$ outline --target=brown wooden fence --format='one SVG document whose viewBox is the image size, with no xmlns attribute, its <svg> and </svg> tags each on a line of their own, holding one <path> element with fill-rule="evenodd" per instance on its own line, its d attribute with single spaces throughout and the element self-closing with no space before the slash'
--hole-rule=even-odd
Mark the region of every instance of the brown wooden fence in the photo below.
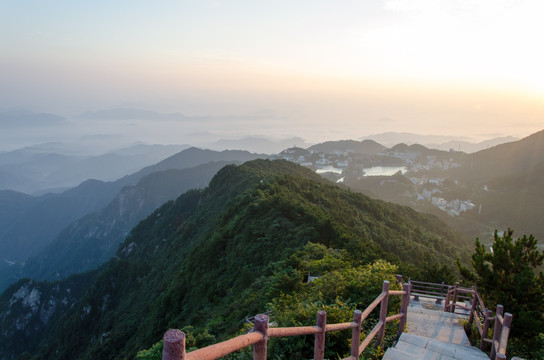
<svg viewBox="0 0 544 360">
<path fill-rule="evenodd" d="M 376 345 L 380 345 L 384 337 L 385 325 L 391 321 L 399 319 L 398 337 L 404 331 L 407 320 L 406 316 L 411 294 L 416 300 L 419 296 L 436 299 L 437 304 L 445 300 L 444 311 L 468 316 L 467 330 L 475 323 L 481 338 L 480 349 L 485 351 L 487 343 L 491 344 L 491 352 L 490 359 L 499 360 L 506 359 L 506 349 L 513 315 L 509 313 L 504 314 L 503 305 L 498 305 L 494 317 L 490 309 L 486 308 L 481 296 L 476 289 L 460 287 L 459 283 L 452 285 L 416 281 L 409 279 L 408 283 L 404 283 L 402 292 L 389 290 L 389 281 L 384 281 L 381 294 L 362 312 L 358 310 L 354 311 L 353 321 L 336 324 L 326 324 L 326 311 L 318 311 L 316 326 L 278 328 L 269 326 L 269 317 L 265 314 L 256 315 L 254 319 L 254 327 L 250 333 L 233 338 L 226 341 L 186 353 L 185 348 L 185 334 L 179 330 L 173 329 L 167 331 L 164 335 L 163 360 L 194 360 L 198 359 L 209 360 L 217 359 L 249 346 L 253 345 L 253 360 L 266 360 L 268 338 L 308 335 L 315 335 L 314 350 L 314 360 L 323 360 L 325 347 L 325 333 L 335 331 L 352 329 L 352 342 L 351 355 L 343 360 L 356 360 L 376 336 Z M 380 306 L 379 321 L 367 336 L 364 341 L 360 342 L 362 323 L 379 304 Z M 398 314 L 387 317 L 387 310 L 388 300 L 390 295 L 402 295 L 401 309 Z M 488 339 L 488 331 L 492 323 L 494 324 L 493 337 Z M 401 284 L 402 278 L 399 274 L 397 281 Z"/>
<path fill-rule="evenodd" d="M 512 320 L 512 314 L 508 313 L 504 314 L 504 310 L 502 305 L 498 305 L 496 309 L 495 316 L 492 316 L 492 311 L 486 308 L 479 292 L 474 288 L 470 288 L 460 287 L 458 282 L 454 285 L 431 283 L 416 281 L 409 279 L 409 282 L 412 286 L 412 294 L 416 299 L 418 296 L 434 298 L 438 304 L 445 299 L 444 311 L 468 316 L 468 321 L 465 329 L 469 331 L 474 323 L 480 335 L 480 348 L 483 352 L 487 348 L 487 344 L 491 344 L 491 348 L 490 359 L 506 359 L 506 351 Z M 487 333 L 492 323 L 493 325 L 493 337 L 489 338 Z M 468 306 L 464 304 L 468 302 Z"/>
<path fill-rule="evenodd" d="M 467 327 L 470 329 L 473 322 L 475 323 L 481 338 L 480 349 L 485 350 L 487 342 L 491 344 L 491 348 L 490 359 L 501 359 L 505 358 L 506 351 L 513 315 L 509 313 L 504 314 L 504 310 L 502 305 L 497 305 L 495 316 L 492 316 L 491 310 L 487 309 L 478 291 L 473 288 L 461 288 L 457 282 L 454 286 L 449 286 L 444 309 L 446 311 L 454 312 L 456 307 L 465 310 L 469 312 Z M 458 304 L 456 300 L 460 294 L 471 294 L 472 298 L 469 306 Z M 492 323 L 494 324 L 493 337 L 488 339 L 488 331 Z"/>
<path fill-rule="evenodd" d="M 343 360 L 357 360 L 374 338 L 376 345 L 381 344 L 384 336 L 386 323 L 399 319 L 398 337 L 404 331 L 406 324 L 406 318 L 407 310 L 410 300 L 411 285 L 407 283 L 403 285 L 403 291 L 391 291 L 389 281 L 384 281 L 381 294 L 363 311 L 358 310 L 354 312 L 353 321 L 336 324 L 326 324 L 326 311 L 319 311 L 317 315 L 317 321 L 315 326 L 277 328 L 269 326 L 269 319 L 267 315 L 263 314 L 255 316 L 253 329 L 250 333 L 236 337 L 226 341 L 189 352 L 185 351 L 185 334 L 179 330 L 171 329 L 164 334 L 164 342 L 162 360 L 194 360 L 198 359 L 209 360 L 216 359 L 242 349 L 253 344 L 253 360 L 265 360 L 267 355 L 267 344 L 269 338 L 308 335 L 315 335 L 314 350 L 314 360 L 323 360 L 325 348 L 325 333 L 335 331 L 352 329 L 351 355 Z M 380 307 L 379 321 L 361 343 L 361 331 L 362 323 L 379 304 Z M 388 300 L 391 295 L 396 296 L 402 296 L 400 313 L 387 317 Z"/>
</svg>

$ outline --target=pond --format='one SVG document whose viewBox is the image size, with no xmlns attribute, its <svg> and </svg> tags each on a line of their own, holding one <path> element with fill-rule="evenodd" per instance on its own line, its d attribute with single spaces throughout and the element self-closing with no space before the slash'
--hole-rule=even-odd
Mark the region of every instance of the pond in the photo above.
<svg viewBox="0 0 544 360">
<path fill-rule="evenodd" d="M 316 173 L 320 174 L 324 173 L 329 172 L 340 174 L 342 174 L 342 169 L 329 165 L 322 168 L 316 170 Z"/>
<path fill-rule="evenodd" d="M 364 172 L 364 176 L 391 176 L 398 172 L 399 171 L 401 171 L 401 173 L 405 173 L 408 169 L 404 166 L 373 166 L 375 167 L 365 168 L 363 170 Z"/>
</svg>

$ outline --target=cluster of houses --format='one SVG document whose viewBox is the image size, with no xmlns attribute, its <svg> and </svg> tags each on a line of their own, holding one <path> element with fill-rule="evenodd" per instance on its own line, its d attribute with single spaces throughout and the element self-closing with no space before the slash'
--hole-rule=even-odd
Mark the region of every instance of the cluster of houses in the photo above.
<svg viewBox="0 0 544 360">
<path fill-rule="evenodd" d="M 453 216 L 457 216 L 476 207 L 470 200 L 455 199 L 447 201 L 443 194 L 446 178 L 434 177 L 429 177 L 427 171 L 446 170 L 461 166 L 452 158 L 440 158 L 435 155 L 424 155 L 417 151 L 411 151 L 387 150 L 373 155 L 361 154 L 348 150 L 344 151 L 336 150 L 329 152 L 318 152 L 296 147 L 285 150 L 279 154 L 271 157 L 273 159 L 282 159 L 287 160 L 321 173 L 335 173 L 339 178 L 338 183 L 346 177 L 354 178 L 360 180 L 366 175 L 368 167 L 377 166 L 384 168 L 398 169 L 401 164 L 405 170 L 404 175 L 410 178 L 416 189 L 414 196 L 418 201 L 429 201 L 435 206 Z"/>
<path fill-rule="evenodd" d="M 435 206 L 453 216 L 457 216 L 464 212 L 474 209 L 477 206 L 470 200 L 453 199 L 448 201 L 442 196 L 443 192 L 440 188 L 444 185 L 445 178 L 431 178 L 429 179 L 414 177 L 409 178 L 418 188 L 423 190 L 417 192 L 416 196 L 418 201 L 430 201 Z"/>
<path fill-rule="evenodd" d="M 317 152 L 296 147 L 295 147 L 284 150 L 279 155 L 272 155 L 270 159 L 284 159 L 315 170 L 319 169 L 336 168 L 340 169 L 349 167 L 351 165 L 355 165 L 357 158 L 352 152 L 334 151 L 329 153 Z"/>
</svg>

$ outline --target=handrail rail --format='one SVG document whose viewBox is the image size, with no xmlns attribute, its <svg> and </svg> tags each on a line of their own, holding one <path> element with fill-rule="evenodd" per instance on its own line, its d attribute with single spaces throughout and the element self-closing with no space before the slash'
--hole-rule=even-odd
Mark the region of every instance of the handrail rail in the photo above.
<svg viewBox="0 0 544 360">
<path fill-rule="evenodd" d="M 412 295 L 414 296 L 414 300 L 417 300 L 419 296 L 434 298 L 437 304 L 441 304 L 442 300 L 445 300 L 448 284 L 447 286 L 444 282 L 440 283 L 435 283 L 419 281 L 408 279 L 408 281 L 412 286 Z"/>
<path fill-rule="evenodd" d="M 185 348 L 185 334 L 179 330 L 171 329 L 164 333 L 163 360 L 194 360 L 198 359 L 213 360 L 244 348 L 253 345 L 253 360 L 266 360 L 268 338 L 307 335 L 315 335 L 314 354 L 314 360 L 323 360 L 325 345 L 325 333 L 335 331 L 352 329 L 352 341 L 351 356 L 342 360 L 356 360 L 363 352 L 375 337 L 377 346 L 382 342 L 386 324 L 391 321 L 399 320 L 398 337 L 405 329 L 407 317 L 407 310 L 411 295 L 417 300 L 418 296 L 434 298 L 439 302 L 445 299 L 444 312 L 455 312 L 456 307 L 468 311 L 468 318 L 467 328 L 470 328 L 475 318 L 478 331 L 481 337 L 480 349 L 484 351 L 487 343 L 491 344 L 491 352 L 490 359 L 497 360 L 506 359 L 506 349 L 512 321 L 512 314 L 504 312 L 502 304 L 497 306 L 496 315 L 492 316 L 491 310 L 487 309 L 477 289 L 461 287 L 458 282 L 454 286 L 450 285 L 416 281 L 410 279 L 403 286 L 403 291 L 389 290 L 389 281 L 384 281 L 382 291 L 362 313 L 359 309 L 354 311 L 353 321 L 349 322 L 333 324 L 326 324 L 326 311 L 318 311 L 316 326 L 285 327 L 283 328 L 269 327 L 269 317 L 265 314 L 256 315 L 253 330 L 249 333 L 228 340 L 186 353 Z M 361 344 L 360 340 L 362 323 L 378 305 L 380 303 L 380 314 L 378 322 L 366 337 Z M 387 317 L 387 307 L 389 296 L 402 295 L 400 313 Z M 470 307 L 456 303 L 458 299 L 465 299 L 470 300 Z M 491 324 L 494 323 L 493 338 L 487 338 L 487 334 Z M 432 289 L 438 286 L 447 291 L 437 293 Z M 398 275 L 397 282 L 401 283 L 402 276 Z M 468 297 L 463 295 L 473 295 Z"/>
<path fill-rule="evenodd" d="M 480 344 L 480 348 L 482 351 L 486 349 L 486 344 L 491 344 L 491 352 L 490 359 L 505 359 L 506 350 L 509 336 L 512 318 L 512 314 L 507 313 L 503 315 L 504 310 L 502 305 L 497 305 L 496 315 L 492 316 L 491 310 L 487 309 L 479 292 L 474 288 L 461 287 L 458 281 L 454 286 L 444 284 L 428 283 L 409 279 L 409 283 L 413 284 L 412 291 L 414 297 L 418 296 L 436 298 L 431 291 L 426 289 L 435 287 L 439 285 L 448 287 L 445 297 L 444 311 L 454 313 L 456 308 L 463 309 L 469 313 L 456 313 L 462 315 L 468 315 L 468 321 L 465 329 L 470 329 L 474 320 L 481 339 Z M 470 301 L 470 307 L 458 303 L 457 299 L 466 299 Z M 493 337 L 488 339 L 488 333 L 491 323 L 494 323 Z M 473 295 L 472 297 L 462 296 L 465 294 Z"/>
<path fill-rule="evenodd" d="M 405 283 L 402 291 L 389 291 L 390 281 L 384 281 L 381 294 L 362 312 L 355 309 L 352 323 L 326 324 L 326 311 L 319 311 L 316 326 L 289 327 L 280 328 L 268 327 L 269 316 L 264 314 L 256 315 L 252 332 L 212 345 L 186 353 L 185 348 L 185 334 L 178 329 L 170 329 L 164 335 L 164 340 L 162 360 L 190 360 L 199 359 L 214 360 L 253 344 L 253 360 L 266 360 L 267 344 L 268 338 L 275 337 L 284 337 L 304 335 L 315 335 L 314 354 L 314 360 L 324 360 L 325 333 L 339 330 L 352 329 L 352 341 L 351 356 L 343 360 L 357 359 L 376 336 L 376 345 L 381 344 L 384 336 L 385 326 L 389 321 L 399 320 L 398 337 L 405 330 L 407 309 L 410 301 L 411 284 Z M 379 304 L 380 306 L 380 313 L 378 322 L 362 343 L 360 342 L 361 332 L 361 324 Z M 400 313 L 387 317 L 387 310 L 388 300 L 391 295 L 402 295 Z"/>
</svg>

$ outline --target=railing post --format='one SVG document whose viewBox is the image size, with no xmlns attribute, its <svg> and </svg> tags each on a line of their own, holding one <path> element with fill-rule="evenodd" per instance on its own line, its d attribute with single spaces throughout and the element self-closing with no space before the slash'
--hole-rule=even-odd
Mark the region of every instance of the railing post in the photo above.
<svg viewBox="0 0 544 360">
<path fill-rule="evenodd" d="M 418 295 L 414 295 L 414 296 L 413 300 L 416 301 L 420 300 L 419 299 Z M 411 282 L 411 278 L 409 278 L 408 281 L 409 284 L 412 285 Z"/>
<path fill-rule="evenodd" d="M 469 315 L 466 331 L 470 331 L 474 318 L 474 312 L 476 311 L 477 299 L 477 292 L 475 288 L 473 287 L 474 292 L 473 295 L 470 313 Z"/>
<path fill-rule="evenodd" d="M 489 318 L 490 318 L 492 314 L 491 310 L 487 309 L 484 315 L 484 320 L 482 334 L 481 339 L 480 350 L 485 351 L 486 346 L 486 342 L 483 340 L 487 338 L 490 325 L 490 321 Z"/>
<path fill-rule="evenodd" d="M 450 298 L 450 294 L 452 287 L 450 286 L 448 286 L 448 288 L 445 301 L 444 308 L 444 312 L 450 312 L 449 308 Z"/>
<path fill-rule="evenodd" d="M 405 283 L 403 287 L 403 289 L 405 292 L 402 297 L 401 306 L 400 312 L 405 315 L 400 319 L 399 324 L 399 329 L 397 335 L 398 337 L 404 332 L 407 320 L 407 309 L 409 305 L 410 301 L 411 286 L 409 283 Z"/>
<path fill-rule="evenodd" d="M 444 282 L 441 283 L 440 296 L 442 296 L 444 289 L 444 284 L 445 286 Z M 435 300 L 436 305 L 437 303 L 439 306 L 442 302 L 442 299 L 440 297 Z"/>
<path fill-rule="evenodd" d="M 185 344 L 185 334 L 177 329 L 170 329 L 164 334 L 163 339 L 163 345 L 162 360 L 184 360 L 186 355 Z"/>
<path fill-rule="evenodd" d="M 263 333 L 263 339 L 253 345 L 253 360 L 266 360 L 267 354 L 267 347 L 269 319 L 267 315 L 263 314 L 257 314 L 254 319 L 254 324 L 253 331 L 257 331 Z"/>
<path fill-rule="evenodd" d="M 507 312 L 508 313 L 505 313 L 503 322 L 501 330 L 501 335 L 499 343 L 499 354 L 506 354 L 507 345 L 509 336 L 512 319 L 512 314 Z"/>
<path fill-rule="evenodd" d="M 379 346 L 382 342 L 384 335 L 386 323 L 387 313 L 388 300 L 389 296 L 388 294 L 390 285 L 389 281 L 385 280 L 383 283 L 382 292 L 386 294 L 385 295 L 381 302 L 380 307 L 380 315 L 379 320 L 382 324 L 377 334 L 376 345 L 377 346 Z"/>
<path fill-rule="evenodd" d="M 495 321 L 493 335 L 490 359 L 494 359 L 496 355 L 496 353 L 495 342 L 500 340 L 501 326 L 500 320 L 499 319 L 499 315 L 502 316 L 504 312 L 503 306 L 501 305 L 497 305 L 495 316 Z"/>
<path fill-rule="evenodd" d="M 320 310 L 318 313 L 316 325 L 321 331 L 315 334 L 314 355 L 314 360 L 323 360 L 324 358 L 325 337 L 326 333 L 326 313 L 324 310 Z"/>
<path fill-rule="evenodd" d="M 356 324 L 352 331 L 352 340 L 351 353 L 351 357 L 358 359 L 359 357 L 359 349 L 361 341 L 360 340 L 361 335 L 362 313 L 360 310 L 355 310 L 353 320 Z"/>
<path fill-rule="evenodd" d="M 450 312 L 454 313 L 455 311 L 456 304 L 458 295 L 458 289 L 460 285 L 459 282 L 456 282 L 453 295 L 451 310 Z"/>
<path fill-rule="evenodd" d="M 397 284 L 401 284 L 402 282 L 403 276 L 399 274 L 397 274 L 396 277 Z"/>
</svg>

